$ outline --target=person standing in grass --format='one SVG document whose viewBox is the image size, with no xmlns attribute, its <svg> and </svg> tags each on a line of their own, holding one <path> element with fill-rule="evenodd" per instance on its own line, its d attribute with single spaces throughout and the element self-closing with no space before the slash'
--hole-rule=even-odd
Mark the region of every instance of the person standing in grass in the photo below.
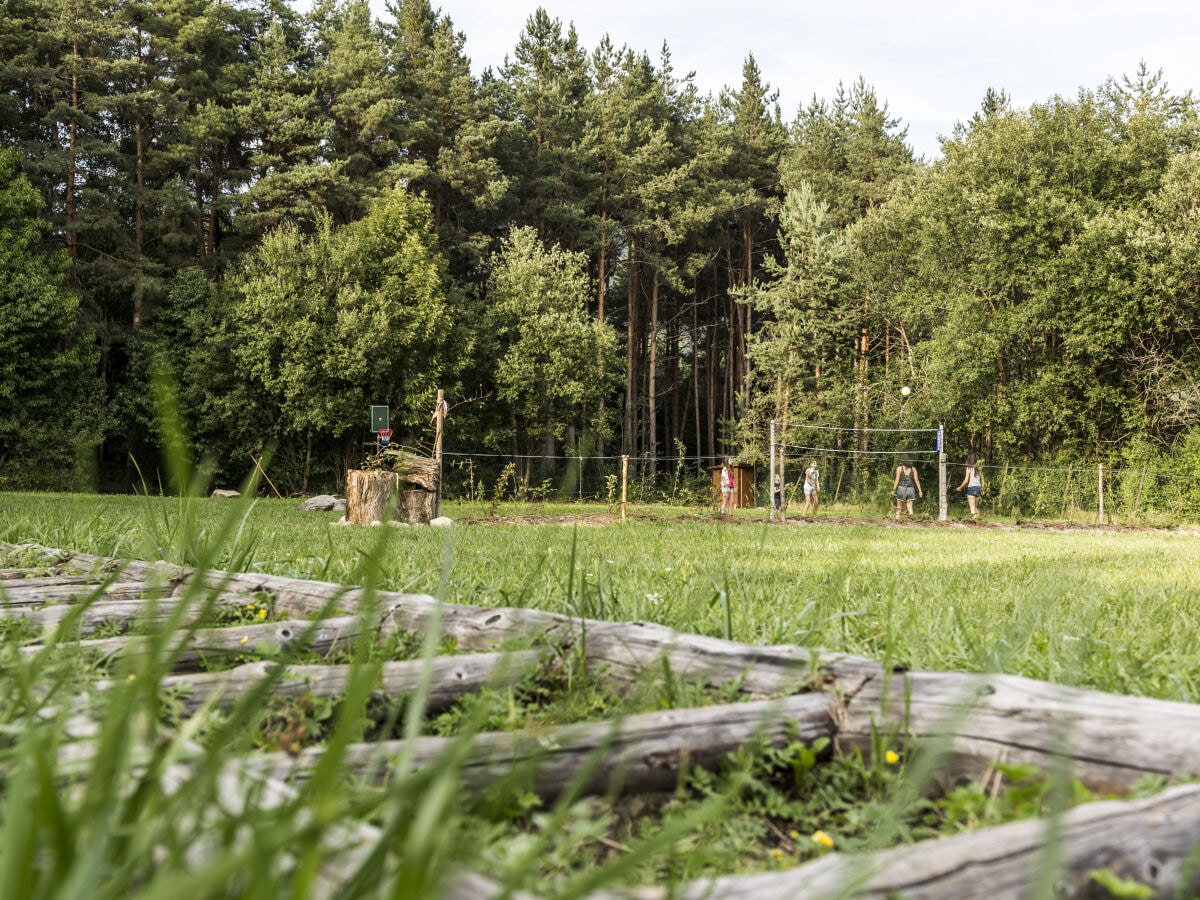
<svg viewBox="0 0 1200 900">
<path fill-rule="evenodd" d="M 914 510 L 914 501 L 918 495 L 923 497 L 923 493 L 916 468 L 906 459 L 902 459 L 896 470 L 893 488 L 896 501 L 896 520 L 900 521 L 903 507 L 906 502 L 908 515 L 912 517 Z"/>
<path fill-rule="evenodd" d="M 964 478 L 956 490 L 961 492 L 965 487 L 969 509 L 973 519 L 978 519 L 978 499 L 981 495 L 983 486 L 982 473 L 978 465 L 978 455 L 972 451 L 966 458 Z"/>
<path fill-rule="evenodd" d="M 735 506 L 735 496 L 734 491 L 735 485 L 732 458 L 726 458 L 723 463 L 720 475 L 721 489 L 721 507 L 720 511 L 722 515 L 727 513 L 731 514 Z"/>
<path fill-rule="evenodd" d="M 811 504 L 812 514 L 814 520 L 819 504 L 820 476 L 816 458 L 810 460 L 809 467 L 805 470 L 803 487 L 805 500 L 801 518 L 807 518 Z"/>
</svg>

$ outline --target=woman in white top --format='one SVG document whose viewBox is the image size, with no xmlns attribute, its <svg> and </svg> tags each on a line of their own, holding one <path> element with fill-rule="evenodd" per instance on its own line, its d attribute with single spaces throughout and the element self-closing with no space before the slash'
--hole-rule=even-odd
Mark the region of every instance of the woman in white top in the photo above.
<svg viewBox="0 0 1200 900">
<path fill-rule="evenodd" d="M 811 459 L 809 467 L 805 471 L 803 485 L 805 500 L 801 518 L 807 518 L 811 503 L 812 515 L 814 520 L 819 504 L 820 475 L 817 465 L 817 459 Z"/>
<path fill-rule="evenodd" d="M 731 458 L 726 458 L 723 463 L 720 476 L 721 486 L 721 514 L 731 513 L 735 507 L 733 464 Z"/>
</svg>

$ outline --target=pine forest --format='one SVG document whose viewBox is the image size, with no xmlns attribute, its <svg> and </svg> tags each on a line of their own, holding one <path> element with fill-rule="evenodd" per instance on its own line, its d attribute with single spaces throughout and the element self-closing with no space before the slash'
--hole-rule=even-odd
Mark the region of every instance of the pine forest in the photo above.
<svg viewBox="0 0 1200 900">
<path fill-rule="evenodd" d="M 398 443 L 426 447 L 438 389 L 451 405 L 450 447 L 513 461 L 520 480 L 553 479 L 564 457 L 638 458 L 654 483 L 685 466 L 691 477 L 725 456 L 764 461 L 770 422 L 823 424 L 852 444 L 863 429 L 938 427 L 955 459 L 974 449 L 990 464 L 1112 465 L 1196 473 L 1200 457 L 1200 120 L 1192 92 L 1174 90 L 1149 61 L 1134 72 L 1018 110 L 999 85 L 964 112 L 934 161 L 914 156 L 901 115 L 862 78 L 788 111 L 752 55 L 745 59 L 740 83 L 703 95 L 664 46 L 651 52 L 622 45 L 618 34 L 586 48 L 571 25 L 536 9 L 502 67 L 473 75 L 463 32 L 426 0 L 392 0 L 381 19 L 362 0 L 320 0 L 303 13 L 278 0 L 7 0 L 0 15 L 0 489 L 123 490 L 153 482 L 172 441 L 208 467 L 210 483 L 234 486 L 265 453 L 278 489 L 295 493 L 333 486 L 362 455 L 371 404 L 387 404 Z"/>
</svg>

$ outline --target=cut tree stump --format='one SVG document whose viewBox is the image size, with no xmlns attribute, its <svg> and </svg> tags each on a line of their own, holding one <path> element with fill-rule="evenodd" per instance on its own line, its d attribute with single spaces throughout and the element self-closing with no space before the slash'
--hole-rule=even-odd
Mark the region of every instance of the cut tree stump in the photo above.
<svg viewBox="0 0 1200 900">
<path fill-rule="evenodd" d="M 436 461 L 397 451 L 385 451 L 385 455 L 392 465 L 393 469 L 351 470 L 346 472 L 347 522 L 359 524 L 385 523 L 395 521 L 410 524 L 428 524 L 433 517 L 437 483 Z"/>
</svg>

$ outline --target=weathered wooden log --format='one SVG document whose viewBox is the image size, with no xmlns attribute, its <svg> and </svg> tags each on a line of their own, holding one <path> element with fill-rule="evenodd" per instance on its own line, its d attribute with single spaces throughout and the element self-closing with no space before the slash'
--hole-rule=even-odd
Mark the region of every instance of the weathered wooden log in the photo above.
<svg viewBox="0 0 1200 900">
<path fill-rule="evenodd" d="M 63 585 L 99 584 L 103 582 L 92 575 L 74 575 L 62 574 L 45 576 L 25 577 L 6 574 L 0 570 L 0 597 L 4 596 L 9 590 L 16 588 L 28 588 Z"/>
<path fill-rule="evenodd" d="M 654 670 L 685 681 L 721 685 L 737 681 L 744 693 L 759 698 L 821 686 L 853 693 L 867 680 L 882 676 L 883 669 L 877 662 L 850 655 L 788 645 L 752 645 L 678 632 L 652 623 L 584 620 L 536 610 L 445 605 L 440 613 L 442 633 L 454 638 L 460 647 L 481 651 L 513 638 L 550 641 L 565 647 L 581 646 L 590 671 L 616 681 L 635 682 Z M 388 604 L 388 618 L 399 628 L 423 632 L 432 622 L 437 604 L 433 597 L 381 593 L 381 599 Z"/>
<path fill-rule="evenodd" d="M 1111 896 L 1097 884 L 1090 873 L 1101 868 L 1147 886 L 1155 897 L 1196 897 L 1200 891 L 1200 866 L 1194 865 L 1200 841 L 1200 785 L 1182 785 L 1145 800 L 1096 802 L 1075 807 L 1053 822 L 1026 820 L 864 855 L 832 854 L 786 871 L 711 879 L 672 889 L 638 889 L 638 900 L 737 898 L 741 900 L 814 900 L 832 897 L 888 898 L 903 897 L 912 900 L 1015 900 L 1032 896 L 1048 852 L 1057 864 L 1053 881 L 1055 897 L 1097 898 Z"/>
<path fill-rule="evenodd" d="M 436 465 L 430 478 L 425 461 L 410 454 L 403 454 L 403 463 L 407 466 L 412 461 L 411 467 L 399 468 L 395 471 L 383 470 L 351 470 L 347 472 L 347 521 L 358 524 L 395 521 L 411 524 L 428 524 L 433 516 L 433 502 L 436 486 Z"/>
<path fill-rule="evenodd" d="M 146 598 L 167 596 L 172 592 L 173 586 L 150 582 L 117 582 L 102 584 L 89 581 L 49 585 L 22 585 L 10 587 L 6 586 L 0 594 L 0 606 L 40 606 L 49 603 L 68 603 L 86 600 L 136 596 Z"/>
<path fill-rule="evenodd" d="M 505 687 L 517 684 L 539 665 L 541 657 L 537 651 L 521 651 L 516 653 L 476 654 L 434 658 L 429 674 L 427 706 L 430 711 L 441 712 L 465 695 L 490 687 Z M 257 661 L 219 672 L 165 676 L 160 682 L 161 688 L 178 692 L 181 704 L 188 713 L 194 712 L 210 700 L 226 706 L 274 673 L 279 664 L 267 661 Z M 289 665 L 273 690 L 275 696 L 312 696 L 334 697 L 344 695 L 353 669 L 344 665 Z M 382 699 L 413 693 L 426 677 L 424 661 L 384 663 L 375 697 Z M 108 689 L 114 682 L 105 680 L 94 683 L 98 689 Z"/>
<path fill-rule="evenodd" d="M 359 616 L 341 616 L 318 621 L 284 621 L 253 625 L 198 630 L 191 634 L 182 633 L 171 636 L 163 653 L 176 655 L 174 671 L 193 671 L 207 661 L 254 653 L 278 654 L 281 650 L 302 647 L 317 655 L 324 655 L 335 649 L 349 646 L 365 632 L 375 630 Z M 134 636 L 80 641 L 69 645 L 102 658 L 122 657 L 135 658 L 151 652 L 152 642 L 144 636 Z M 40 644 L 19 648 L 23 654 L 32 655 L 44 649 Z"/>
<path fill-rule="evenodd" d="M 585 793 L 634 793 L 673 789 L 688 767 L 716 768 L 733 752 L 757 737 L 774 747 L 796 739 L 809 744 L 821 737 L 834 737 L 836 700 L 829 695 L 809 694 L 768 701 L 758 701 L 631 715 L 617 721 L 565 726 L 536 733 L 491 732 L 475 736 L 471 750 L 463 764 L 462 778 L 473 787 L 481 788 L 526 770 L 529 789 L 548 800 L 555 798 L 573 782 L 581 770 L 591 770 L 581 789 Z M 343 761 L 343 772 L 385 781 L 405 748 L 402 740 L 348 746 Z M 325 754 L 324 748 L 310 748 L 294 756 L 285 753 L 263 754 L 264 773 L 283 779 L 304 779 Z M 414 766 L 428 765 L 445 755 L 455 738 L 419 738 L 411 749 Z"/>
<path fill-rule="evenodd" d="M 401 520 L 414 525 L 428 525 L 434 517 L 435 493 L 422 489 L 410 489 L 401 492 L 399 500 L 399 508 L 402 513 Z"/>
<path fill-rule="evenodd" d="M 70 604 L 56 604 L 40 608 L 32 607 L 12 607 L 0 608 L 0 618 L 19 618 L 38 625 L 47 631 L 56 628 L 66 619 L 73 616 L 78 627 L 80 635 L 87 636 L 103 625 L 116 626 L 123 629 L 136 624 L 148 626 L 160 626 L 166 623 L 181 605 L 181 601 L 169 599 L 150 601 L 139 599 L 91 603 L 81 607 Z M 180 624 L 186 625 L 194 622 L 200 611 L 198 604 L 194 609 L 180 616 Z"/>
<path fill-rule="evenodd" d="M 935 773 L 941 790 L 982 779 L 997 762 L 1032 763 L 1048 771 L 1065 760 L 1069 773 L 1098 793 L 1121 793 L 1144 775 L 1200 777 L 1200 705 L 1124 696 L 1063 686 L 1016 676 L 912 671 L 867 680 L 856 695 L 845 698 L 838 745 L 870 750 L 873 731 L 895 731 L 903 738 L 947 754 Z"/>
<path fill-rule="evenodd" d="M 398 496 L 402 489 L 400 476 L 385 470 L 350 470 L 346 472 L 347 522 L 368 525 L 374 522 L 386 522 L 398 519 Z"/>
<path fill-rule="evenodd" d="M 1143 774 L 1182 774 L 1200 776 L 1200 754 L 1190 755 L 1187 748 L 1200 743 L 1197 707 L 1062 688 L 1024 679 L 948 673 L 889 673 L 873 661 L 806 648 L 744 645 L 713 638 L 681 634 L 654 624 L 584 621 L 533 610 L 446 606 L 441 610 L 442 630 L 465 649 L 486 650 L 509 638 L 542 639 L 563 645 L 581 642 L 591 670 L 618 681 L 641 677 L 648 670 L 713 684 L 735 682 L 750 696 L 766 696 L 815 688 L 831 689 L 848 698 L 840 740 L 844 746 L 867 746 L 872 727 L 881 727 L 926 744 L 947 740 L 948 763 L 941 769 L 946 785 L 982 776 L 996 760 L 1027 761 L 1045 766 L 1058 757 L 1071 760 L 1073 774 L 1098 791 L 1122 790 Z M 321 607 L 354 610 L 366 596 L 360 589 L 268 576 L 209 572 L 200 577 L 237 589 L 270 592 L 280 604 L 309 613 Z M 429 596 L 378 592 L 376 601 L 387 605 L 387 627 L 424 631 L 433 620 L 438 602 Z M 79 561 L 102 569 L 114 561 L 93 558 Z M 963 710 L 968 700 L 974 711 L 968 719 Z"/>
<path fill-rule="evenodd" d="M 382 454 L 391 470 L 401 477 L 405 484 L 420 488 L 428 492 L 435 492 L 438 485 L 438 470 L 437 459 L 421 456 L 393 448 L 387 448 Z"/>
</svg>

